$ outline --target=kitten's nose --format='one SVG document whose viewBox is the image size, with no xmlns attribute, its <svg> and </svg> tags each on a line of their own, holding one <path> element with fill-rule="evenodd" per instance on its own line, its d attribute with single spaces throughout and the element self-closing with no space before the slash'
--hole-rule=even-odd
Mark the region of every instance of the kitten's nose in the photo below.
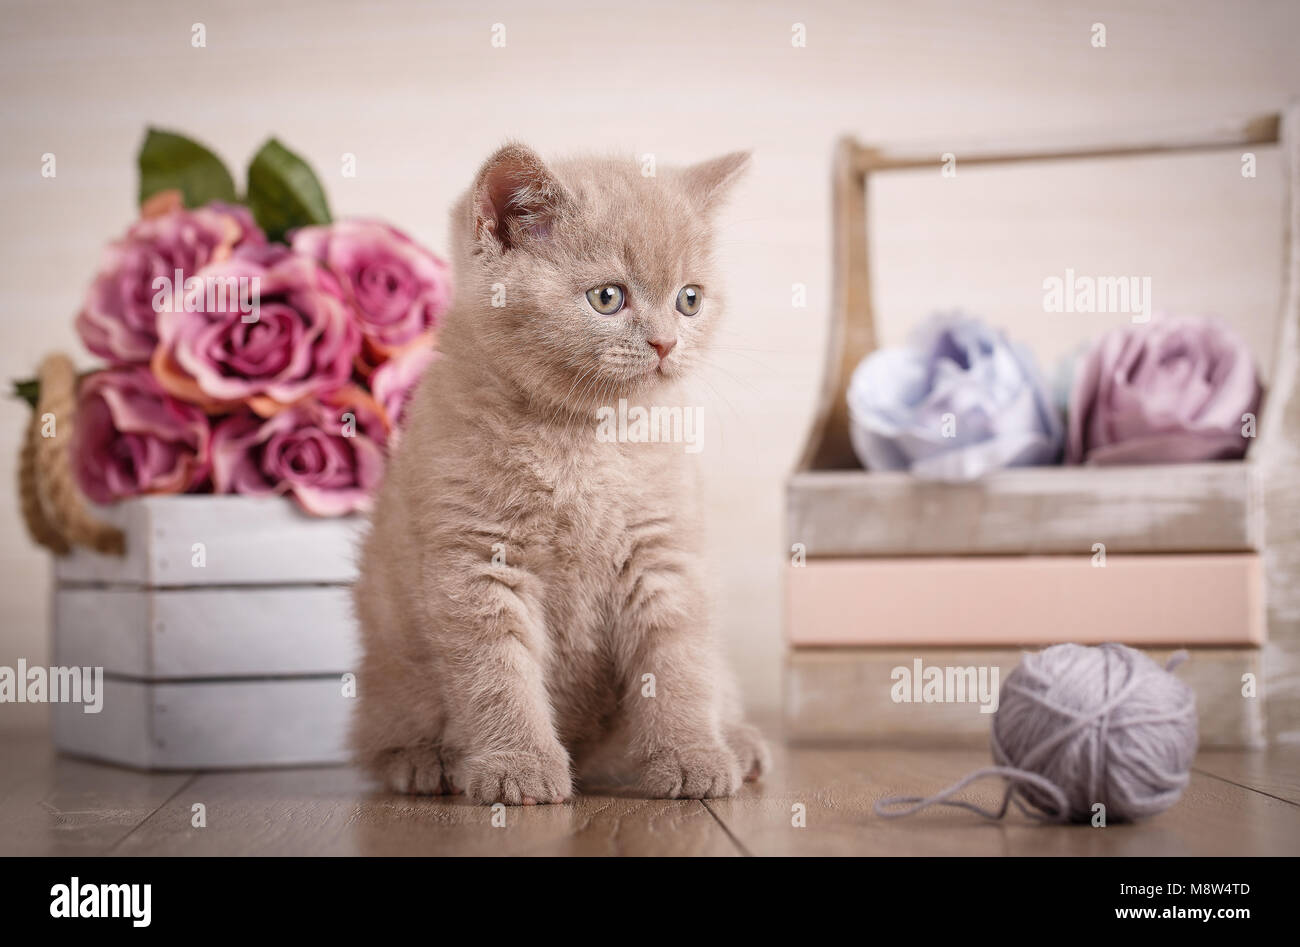
<svg viewBox="0 0 1300 947">
<path fill-rule="evenodd" d="M 677 343 L 677 338 L 673 337 L 667 340 L 661 339 L 649 339 L 648 342 L 656 351 L 661 361 L 670 353 Z"/>
</svg>

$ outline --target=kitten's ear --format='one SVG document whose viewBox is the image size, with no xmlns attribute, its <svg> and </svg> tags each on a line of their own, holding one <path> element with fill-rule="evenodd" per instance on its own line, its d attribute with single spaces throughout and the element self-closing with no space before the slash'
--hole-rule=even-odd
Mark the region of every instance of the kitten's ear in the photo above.
<svg viewBox="0 0 1300 947">
<path fill-rule="evenodd" d="M 705 214 L 715 210 L 731 187 L 749 165 L 752 154 L 747 151 L 738 151 L 686 167 L 682 172 L 683 183 L 692 202 Z"/>
<path fill-rule="evenodd" d="M 527 239 L 543 239 L 549 235 L 554 219 L 569 201 L 568 194 L 537 154 L 522 144 L 512 143 L 502 147 L 485 162 L 476 177 L 473 195 L 476 239 L 494 244 L 504 250 L 515 248 Z"/>
</svg>

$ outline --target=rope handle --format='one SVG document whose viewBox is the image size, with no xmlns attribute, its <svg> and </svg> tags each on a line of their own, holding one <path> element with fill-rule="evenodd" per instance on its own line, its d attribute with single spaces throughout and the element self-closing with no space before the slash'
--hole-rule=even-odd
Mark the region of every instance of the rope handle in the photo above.
<svg viewBox="0 0 1300 947">
<path fill-rule="evenodd" d="M 104 554 L 123 555 L 125 546 L 124 535 L 120 529 L 96 519 L 89 511 L 72 474 L 69 450 L 75 424 L 77 376 L 70 358 L 55 352 L 43 359 L 38 373 L 39 395 L 20 449 L 18 467 L 19 502 L 26 527 L 33 541 L 59 555 L 65 555 L 78 545 Z M 55 420 L 57 436 L 45 436 L 44 423 L 48 416 Z"/>
</svg>

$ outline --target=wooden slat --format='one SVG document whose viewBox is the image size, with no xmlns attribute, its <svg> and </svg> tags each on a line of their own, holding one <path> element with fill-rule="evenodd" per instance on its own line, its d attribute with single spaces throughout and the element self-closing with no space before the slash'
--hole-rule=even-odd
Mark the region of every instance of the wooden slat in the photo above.
<svg viewBox="0 0 1300 947">
<path fill-rule="evenodd" d="M 922 481 L 904 472 L 814 471 L 793 474 L 787 485 L 787 523 L 789 544 L 801 543 L 810 557 L 1033 554 L 1092 554 L 1094 543 L 1104 543 L 1107 553 L 1251 551 L 1263 548 L 1263 523 L 1256 466 L 1248 461 L 1151 467 L 1042 467 L 999 470 L 973 483 L 953 484 Z"/>
<path fill-rule="evenodd" d="M 1104 568 L 1092 565 L 1092 555 L 890 559 L 817 559 L 787 569 L 787 632 L 791 644 L 799 646 L 1000 647 L 1038 646 L 1069 641 L 1089 645 L 1113 640 L 1132 645 L 1159 647 L 1259 646 L 1264 638 L 1261 568 L 1258 555 L 1243 553 L 1214 555 L 1107 556 Z"/>
<path fill-rule="evenodd" d="M 1288 593 L 1278 592 L 1284 583 L 1300 584 L 1300 580 L 1290 565 L 1281 560 L 1276 549 L 1270 549 L 1265 561 L 1269 579 L 1267 589 L 1269 639 L 1265 647 L 1265 685 L 1270 743 L 1300 748 L 1300 619 L 1285 615 Z"/>
<path fill-rule="evenodd" d="M 343 684 L 337 677 L 273 680 L 197 682 L 158 684 L 106 679 L 102 712 L 87 715 L 80 704 L 53 704 L 54 741 L 61 750 L 82 757 L 150 769 L 202 769 L 344 763 L 349 757 L 346 740 L 352 701 L 343 695 Z"/>
<path fill-rule="evenodd" d="M 127 535 L 125 557 L 104 556 L 82 549 L 56 560 L 55 575 L 58 584 L 102 584 L 163 587 L 350 582 L 355 576 L 355 544 L 361 518 L 319 519 L 303 514 L 289 499 L 194 495 L 138 498 L 95 510 L 98 517 L 121 526 Z M 205 565 L 196 568 L 194 545 L 202 543 Z"/>
<path fill-rule="evenodd" d="M 87 713 L 84 705 L 67 703 L 51 704 L 52 737 L 54 745 L 64 752 L 86 759 L 104 761 L 142 769 L 155 768 L 156 740 L 153 730 L 155 709 L 151 701 L 151 692 L 147 686 L 105 677 L 101 709 L 96 713 Z"/>
<path fill-rule="evenodd" d="M 862 174 L 925 168 L 939 170 L 943 153 L 953 153 L 959 166 L 1143 156 L 1241 148 L 1276 143 L 1279 139 L 1280 115 L 1272 113 L 1245 119 L 1198 126 L 1167 129 L 1137 128 L 1061 137 L 1013 140 L 1004 139 L 997 144 L 983 143 L 954 144 L 940 142 L 888 148 L 857 147 L 854 166 Z"/>
<path fill-rule="evenodd" d="M 801 741 L 833 741 L 914 747 L 988 746 L 992 715 L 982 711 L 978 693 L 968 694 L 962 703 L 894 702 L 895 668 L 914 670 L 916 659 L 925 667 L 984 668 L 988 684 L 1002 685 L 1021 660 L 1022 651 L 1011 649 L 799 649 L 788 654 L 785 683 L 785 732 L 790 739 Z M 1262 747 L 1265 738 L 1262 659 L 1260 649 L 1195 649 L 1175 673 L 1196 691 L 1200 747 Z M 1243 697 L 1243 674 L 1254 674 L 1257 697 Z M 1163 665 L 1171 653 L 1167 648 L 1146 651 L 1152 659 Z"/>
<path fill-rule="evenodd" d="M 102 666 L 107 673 L 145 680 L 338 674 L 355 669 L 360 654 L 348 588 L 315 586 L 253 587 L 244 589 L 208 588 L 177 589 L 65 587 L 55 591 L 54 650 L 57 665 Z"/>
</svg>

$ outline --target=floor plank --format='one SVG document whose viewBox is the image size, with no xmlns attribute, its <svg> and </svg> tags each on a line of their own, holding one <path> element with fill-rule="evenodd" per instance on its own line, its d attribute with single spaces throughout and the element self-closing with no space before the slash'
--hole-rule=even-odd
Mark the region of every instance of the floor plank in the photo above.
<svg viewBox="0 0 1300 947">
<path fill-rule="evenodd" d="M 1199 755 L 1196 762 L 1197 770 L 1300 805 L 1300 746 L 1249 752 L 1206 752 Z"/>
<path fill-rule="evenodd" d="M 776 763 L 773 774 L 729 800 L 643 800 L 626 794 L 581 796 L 568 805 L 504 809 L 505 827 L 492 826 L 493 811 L 456 798 L 415 798 L 380 792 L 365 777 L 345 767 L 234 772 L 149 774 L 57 756 L 42 733 L 0 738 L 0 855 L 98 854 L 161 855 L 914 855 L 1300 855 L 1300 749 L 1202 753 L 1187 794 L 1173 809 L 1145 823 L 1101 828 L 1040 825 L 1017 814 L 993 824 L 965 811 L 933 810 L 899 821 L 880 820 L 871 810 L 875 799 L 891 794 L 933 792 L 988 762 L 987 751 L 787 747 L 774 740 Z M 967 797 L 989 807 L 1000 798 L 998 782 L 971 787 Z M 792 826 L 792 806 L 803 804 L 807 827 Z M 206 827 L 192 825 L 194 804 L 205 805 Z"/>
<path fill-rule="evenodd" d="M 504 827 L 494 827 L 492 808 L 468 804 L 463 798 L 408 797 L 379 792 L 360 774 L 345 767 L 203 774 L 119 845 L 116 854 L 179 855 L 358 855 L 385 856 L 444 855 L 736 855 L 740 852 L 700 801 L 648 800 L 607 796 L 582 796 L 569 805 L 504 808 Z M 206 807 L 206 828 L 193 828 L 193 806 L 200 802 Z"/>
<path fill-rule="evenodd" d="M 937 808 L 900 820 L 881 820 L 871 811 L 876 799 L 891 795 L 932 793 L 989 762 L 986 751 L 942 751 L 788 748 L 777 747 L 775 772 L 761 787 L 748 785 L 736 799 L 710 800 L 707 804 L 747 851 L 760 855 L 1291 855 L 1300 854 L 1300 807 L 1198 772 L 1179 804 L 1157 817 L 1135 825 L 1111 824 L 1107 827 L 1043 825 L 1016 814 L 997 824 L 965 811 Z M 995 809 L 1001 798 L 1000 782 L 989 780 L 968 788 L 965 798 Z M 806 811 L 806 828 L 793 827 L 792 807 L 801 803 Z"/>
<path fill-rule="evenodd" d="M 5 735 L 0 748 L 0 856 L 42 855 L 91 855 L 107 853 L 193 778 L 191 773 L 150 774 L 57 756 L 44 734 Z"/>
</svg>

